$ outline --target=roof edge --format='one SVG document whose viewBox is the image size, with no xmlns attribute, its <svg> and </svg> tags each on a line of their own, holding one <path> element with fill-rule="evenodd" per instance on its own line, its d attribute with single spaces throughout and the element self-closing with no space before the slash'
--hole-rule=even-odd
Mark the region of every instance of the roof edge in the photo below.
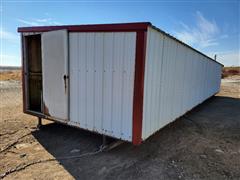
<svg viewBox="0 0 240 180">
<path fill-rule="evenodd" d="M 122 32 L 129 31 L 137 31 L 142 30 L 146 31 L 148 26 L 152 25 L 151 24 L 150 22 L 134 22 L 130 23 L 124 23 L 104 24 L 95 24 L 75 25 L 71 25 L 51 26 L 42 26 L 24 27 L 20 27 L 16 30 L 19 32 L 44 32 L 48 31 L 57 30 L 66 29 L 71 32 L 119 32 L 124 31 Z"/>
<path fill-rule="evenodd" d="M 212 58 L 203 53 L 187 44 L 183 42 L 171 35 L 151 24 L 151 22 L 132 22 L 130 23 L 122 23 L 102 24 L 91 24 L 75 25 L 71 25 L 51 26 L 40 26 L 24 27 L 20 27 L 16 30 L 21 33 L 28 32 L 45 32 L 49 31 L 66 29 L 71 32 L 130 32 L 143 31 L 147 31 L 147 28 L 150 27 L 160 32 L 174 40 L 193 50 L 198 53 L 219 64 L 223 67 L 224 67 L 224 65 Z"/>
<path fill-rule="evenodd" d="M 198 53 L 202 55 L 210 60 L 215 62 L 216 63 L 222 66 L 223 68 L 224 66 L 224 65 L 212 58 L 203 53 L 189 45 L 185 43 L 171 35 L 162 30 L 151 24 L 149 26 L 154 29 L 160 32 L 174 40 L 189 48 Z"/>
</svg>

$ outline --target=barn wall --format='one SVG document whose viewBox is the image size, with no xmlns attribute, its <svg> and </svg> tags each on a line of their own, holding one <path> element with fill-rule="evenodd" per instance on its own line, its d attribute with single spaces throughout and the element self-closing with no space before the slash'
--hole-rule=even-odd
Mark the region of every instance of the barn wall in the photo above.
<svg viewBox="0 0 240 180">
<path fill-rule="evenodd" d="M 142 139 L 145 139 L 161 128 L 174 120 L 219 91 L 221 78 L 221 72 L 222 66 L 219 64 L 200 54 L 169 37 L 154 29 L 150 28 L 148 29 L 147 38 L 146 63 L 145 68 L 144 93 L 143 121 L 142 134 Z"/>
<path fill-rule="evenodd" d="M 133 97 L 134 76 L 135 58 L 136 34 L 135 32 L 117 32 L 113 33 L 69 33 L 70 79 L 70 124 L 92 131 L 93 131 L 129 141 L 132 139 L 132 119 Z"/>
</svg>

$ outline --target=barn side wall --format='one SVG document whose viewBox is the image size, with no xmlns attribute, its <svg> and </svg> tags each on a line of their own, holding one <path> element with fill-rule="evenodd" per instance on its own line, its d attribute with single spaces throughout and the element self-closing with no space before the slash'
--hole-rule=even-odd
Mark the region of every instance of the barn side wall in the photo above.
<svg viewBox="0 0 240 180">
<path fill-rule="evenodd" d="M 144 93 L 142 139 L 144 140 L 158 130 L 174 120 L 219 91 L 220 86 L 222 66 L 219 64 L 202 55 L 160 32 L 154 29 L 149 27 L 147 35 L 147 44 L 145 68 Z"/>
<path fill-rule="evenodd" d="M 70 124 L 92 131 L 129 141 L 132 141 L 132 115 L 133 101 L 134 79 L 135 56 L 136 40 L 136 32 L 92 33 L 77 33 L 69 32 L 69 57 L 70 65 L 69 69 L 70 77 Z"/>
</svg>

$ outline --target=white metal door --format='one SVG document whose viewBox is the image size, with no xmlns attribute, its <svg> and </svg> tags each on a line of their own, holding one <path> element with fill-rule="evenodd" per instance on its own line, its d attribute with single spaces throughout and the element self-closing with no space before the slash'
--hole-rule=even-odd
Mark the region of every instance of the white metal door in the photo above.
<svg viewBox="0 0 240 180">
<path fill-rule="evenodd" d="M 45 115 L 49 116 L 58 120 L 68 121 L 68 114 L 68 34 L 67 30 L 58 30 L 54 31 L 46 32 L 42 34 L 42 61 L 43 83 L 43 111 Z"/>
</svg>

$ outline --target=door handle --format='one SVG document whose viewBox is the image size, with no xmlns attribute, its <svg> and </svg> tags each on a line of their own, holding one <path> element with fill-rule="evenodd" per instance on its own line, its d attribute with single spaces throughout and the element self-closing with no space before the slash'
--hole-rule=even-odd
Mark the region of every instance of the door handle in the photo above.
<svg viewBox="0 0 240 180">
<path fill-rule="evenodd" d="M 69 76 L 65 74 L 63 77 L 64 81 L 64 85 L 65 93 L 67 92 L 67 80 L 69 77 Z"/>
</svg>

